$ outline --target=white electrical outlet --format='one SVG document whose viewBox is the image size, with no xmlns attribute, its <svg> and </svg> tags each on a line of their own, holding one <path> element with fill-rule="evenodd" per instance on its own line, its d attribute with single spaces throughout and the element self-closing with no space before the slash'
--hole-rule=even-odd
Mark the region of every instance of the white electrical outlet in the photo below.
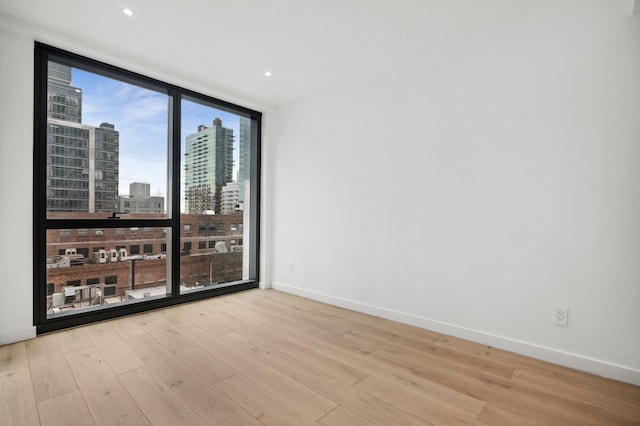
<svg viewBox="0 0 640 426">
<path fill-rule="evenodd" d="M 568 324 L 568 308 L 565 307 L 555 306 L 553 308 L 553 323 L 558 325 L 567 326 Z"/>
<path fill-rule="evenodd" d="M 290 263 L 288 266 L 288 270 L 291 275 L 293 272 L 293 267 L 294 267 L 293 263 Z"/>
</svg>

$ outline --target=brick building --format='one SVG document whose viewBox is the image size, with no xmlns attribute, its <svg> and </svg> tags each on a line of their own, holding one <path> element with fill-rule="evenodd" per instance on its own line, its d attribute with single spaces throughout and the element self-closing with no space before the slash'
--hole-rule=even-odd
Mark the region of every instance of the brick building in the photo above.
<svg viewBox="0 0 640 426">
<path fill-rule="evenodd" d="M 78 291 L 77 301 L 89 299 L 98 295 L 113 297 L 122 301 L 134 294 L 133 290 L 158 288 L 166 285 L 166 254 L 168 241 L 165 229 L 154 227 L 136 228 L 107 228 L 51 229 L 47 231 L 47 293 L 52 304 L 53 295 L 63 293 L 65 287 L 77 287 L 83 291 Z M 199 287 L 240 280 L 243 272 L 243 216 L 241 212 L 231 215 L 181 214 L 180 252 L 181 288 Z M 78 219 L 87 219 L 105 216 L 85 213 L 71 214 L 65 213 L 60 216 L 68 219 L 70 215 Z M 144 215 L 145 218 L 162 218 L 164 215 Z M 56 213 L 50 213 L 49 218 L 56 218 Z M 137 215 L 128 215 L 133 219 Z"/>
</svg>

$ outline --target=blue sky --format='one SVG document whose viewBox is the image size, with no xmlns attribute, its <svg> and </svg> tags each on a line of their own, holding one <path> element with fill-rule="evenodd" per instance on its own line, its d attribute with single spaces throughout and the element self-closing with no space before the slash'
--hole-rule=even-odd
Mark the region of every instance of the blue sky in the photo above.
<svg viewBox="0 0 640 426">
<path fill-rule="evenodd" d="M 166 196 L 168 110 L 169 96 L 74 68 L 72 72 L 72 85 L 83 90 L 82 123 L 98 127 L 103 122 L 114 124 L 119 134 L 119 189 L 120 195 L 128 194 L 130 182 L 143 182 L 151 184 L 151 195 L 159 195 Z M 234 129 L 234 180 L 238 165 L 239 116 L 200 104 L 182 100 L 181 141 L 183 154 L 186 136 L 197 131 L 197 126 L 201 124 L 210 127 L 215 118 L 221 118 L 223 127 Z"/>
</svg>

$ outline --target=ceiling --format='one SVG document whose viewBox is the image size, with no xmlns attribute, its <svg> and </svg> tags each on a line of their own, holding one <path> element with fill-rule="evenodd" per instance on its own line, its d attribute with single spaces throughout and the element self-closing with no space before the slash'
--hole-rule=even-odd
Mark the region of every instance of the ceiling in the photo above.
<svg viewBox="0 0 640 426">
<path fill-rule="evenodd" d="M 431 50 L 506 20 L 512 20 L 558 1 L 551 0 L 182 0 L 0 0 L 0 12 L 15 23 L 33 26 L 96 52 L 99 57 L 112 56 L 147 69 L 162 69 L 163 73 L 182 77 L 187 82 L 195 82 L 216 92 L 223 91 L 270 106 L 278 106 L 342 82 L 382 73 L 394 67 L 402 66 L 403 58 L 428 55 Z M 126 7 L 134 11 L 134 17 L 125 16 L 121 10 Z M 267 70 L 273 72 L 271 77 L 264 76 Z"/>
</svg>

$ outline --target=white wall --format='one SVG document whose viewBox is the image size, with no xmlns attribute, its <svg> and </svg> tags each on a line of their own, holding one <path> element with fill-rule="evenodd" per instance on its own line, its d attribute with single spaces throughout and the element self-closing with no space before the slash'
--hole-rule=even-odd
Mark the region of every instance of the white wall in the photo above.
<svg viewBox="0 0 640 426">
<path fill-rule="evenodd" d="M 0 344 L 26 339 L 35 336 L 32 313 L 33 301 L 33 265 L 32 232 L 33 138 L 33 41 L 13 34 L 0 29 L 0 91 L 4 99 L 0 103 L 0 199 L 2 203 L 0 212 Z"/>
<path fill-rule="evenodd" d="M 534 15 L 493 27 L 430 54 L 419 52 L 403 57 L 380 51 L 380 68 L 360 80 L 291 103 L 278 110 L 277 140 L 272 167 L 274 174 L 274 287 L 336 304 L 430 328 L 611 377 L 640 384 L 640 30 L 640 15 L 630 15 L 630 1 L 558 1 Z M 551 323 L 553 305 L 569 307 L 569 326 L 563 328 Z"/>
</svg>

